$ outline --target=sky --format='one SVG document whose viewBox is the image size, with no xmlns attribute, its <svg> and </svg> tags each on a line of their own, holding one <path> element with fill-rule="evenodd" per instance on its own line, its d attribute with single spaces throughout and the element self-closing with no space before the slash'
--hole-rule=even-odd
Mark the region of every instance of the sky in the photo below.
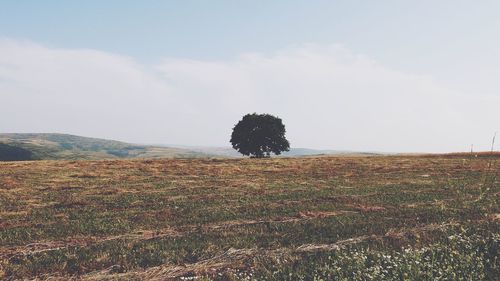
<svg viewBox="0 0 500 281">
<path fill-rule="evenodd" d="M 247 113 L 268 113 L 282 117 L 292 147 L 383 152 L 446 152 L 490 149 L 493 135 L 500 127 L 500 30 L 500 1 L 409 1 L 401 0 L 297 1 L 293 0 L 255 1 L 151 1 L 63 1 L 47 0 L 43 1 L 0 1 L 0 132 L 55 132 L 121 140 L 136 143 L 212 146 L 228 146 L 232 127 Z"/>
</svg>

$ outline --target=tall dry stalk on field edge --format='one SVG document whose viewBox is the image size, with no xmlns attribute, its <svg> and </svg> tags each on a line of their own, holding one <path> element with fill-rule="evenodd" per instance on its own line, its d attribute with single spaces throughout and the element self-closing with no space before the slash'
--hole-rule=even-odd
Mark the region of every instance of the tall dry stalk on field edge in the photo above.
<svg viewBox="0 0 500 281">
<path fill-rule="evenodd" d="M 494 189 L 495 188 L 496 178 L 497 178 L 495 166 L 496 162 L 496 158 L 494 149 L 497 132 L 495 132 L 492 141 L 490 153 L 491 153 L 490 158 L 488 162 L 486 170 L 484 174 L 483 184 L 481 186 L 480 194 L 477 200 L 475 201 L 479 201 L 482 200 L 489 191 Z"/>
</svg>

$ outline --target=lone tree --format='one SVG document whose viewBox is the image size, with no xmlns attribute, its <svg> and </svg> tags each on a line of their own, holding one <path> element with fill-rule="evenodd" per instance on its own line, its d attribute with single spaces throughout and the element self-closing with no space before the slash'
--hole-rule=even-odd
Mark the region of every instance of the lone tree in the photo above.
<svg viewBox="0 0 500 281">
<path fill-rule="evenodd" d="M 254 113 L 245 115 L 234 127 L 230 141 L 234 149 L 245 155 L 258 158 L 270 157 L 271 152 L 279 156 L 284 151 L 289 151 L 290 144 L 285 137 L 285 127 L 283 124 L 281 119 L 269 114 L 258 114 Z"/>
</svg>

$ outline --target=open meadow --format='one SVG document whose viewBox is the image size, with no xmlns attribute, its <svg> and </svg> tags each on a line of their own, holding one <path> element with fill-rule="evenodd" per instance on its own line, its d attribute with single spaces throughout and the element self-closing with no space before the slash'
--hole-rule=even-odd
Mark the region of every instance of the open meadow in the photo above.
<svg viewBox="0 0 500 281">
<path fill-rule="evenodd" d="M 0 279 L 56 279 L 81 278 L 87 280 L 334 280 L 460 280 L 496 280 L 500 274 L 500 182 L 496 176 L 500 168 L 500 159 L 486 155 L 463 155 L 275 158 L 269 159 L 200 159 L 0 162 Z"/>
</svg>

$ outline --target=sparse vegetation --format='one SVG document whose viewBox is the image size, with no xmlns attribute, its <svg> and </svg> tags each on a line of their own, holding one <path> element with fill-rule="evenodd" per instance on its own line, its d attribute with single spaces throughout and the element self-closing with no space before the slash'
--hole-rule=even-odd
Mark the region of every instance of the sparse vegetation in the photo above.
<svg viewBox="0 0 500 281">
<path fill-rule="evenodd" d="M 499 169 L 497 161 L 490 157 L 446 156 L 334 157 L 268 159 L 260 161 L 241 159 L 71 161 L 0 162 L 0 279 L 43 278 L 51 277 L 65 279 L 71 276 L 95 280 L 151 279 L 246 280 L 368 280 L 457 280 L 494 280 L 499 274 L 500 263 L 498 245 L 500 230 L 499 183 L 495 176 Z"/>
</svg>

